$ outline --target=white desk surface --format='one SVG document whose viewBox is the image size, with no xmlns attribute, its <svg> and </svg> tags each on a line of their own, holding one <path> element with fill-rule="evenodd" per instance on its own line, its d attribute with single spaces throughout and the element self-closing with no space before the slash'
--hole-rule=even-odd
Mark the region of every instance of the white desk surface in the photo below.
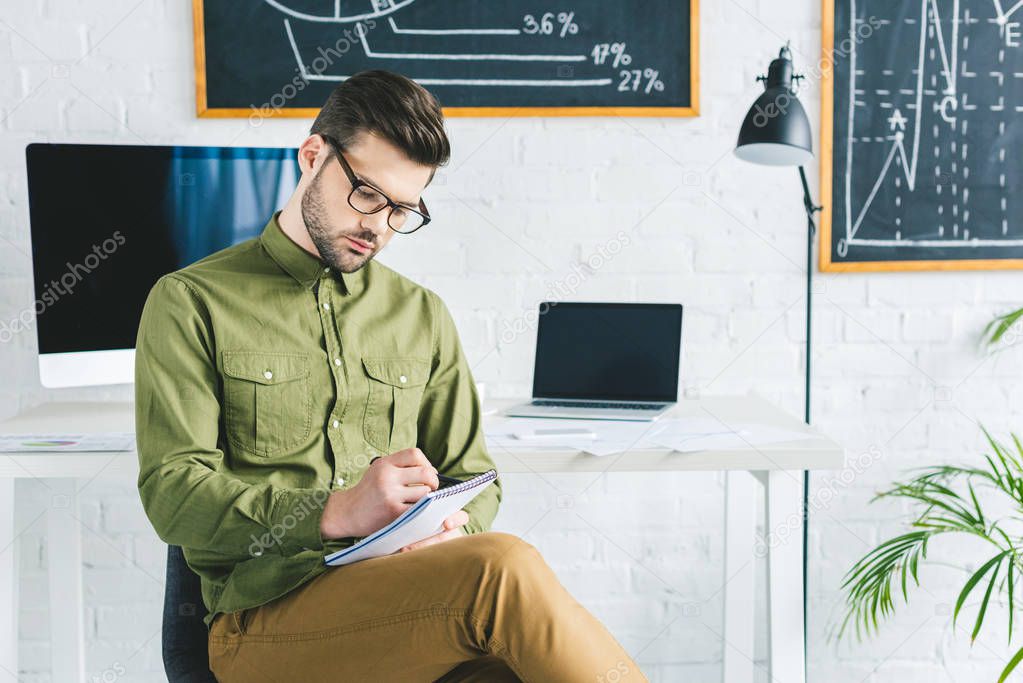
<svg viewBox="0 0 1023 683">
<path fill-rule="evenodd" d="M 665 449 L 639 449 L 602 457 L 593 456 L 576 450 L 528 449 L 511 451 L 491 444 L 490 451 L 500 473 L 751 470 L 841 469 L 844 465 L 844 452 L 841 446 L 756 394 L 743 396 L 711 396 L 681 401 L 667 416 L 699 415 L 716 418 L 727 424 L 753 422 L 813 434 L 812 438 L 745 449 L 714 450 L 680 453 Z M 0 434 L 134 432 L 134 413 L 132 403 L 54 402 L 38 406 L 0 424 Z M 0 477 L 29 478 L 42 477 L 90 478 L 101 475 L 111 477 L 138 476 L 137 458 L 133 451 L 120 452 L 44 452 L 0 453 Z M 520 400 L 485 401 L 485 408 L 502 408 Z M 508 418 L 494 414 L 484 417 L 485 424 L 492 425 Z"/>
</svg>

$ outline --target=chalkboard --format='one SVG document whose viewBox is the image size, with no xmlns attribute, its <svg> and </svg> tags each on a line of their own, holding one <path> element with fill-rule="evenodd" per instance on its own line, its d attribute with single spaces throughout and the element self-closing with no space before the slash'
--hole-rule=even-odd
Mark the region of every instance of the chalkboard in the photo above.
<svg viewBox="0 0 1023 683">
<path fill-rule="evenodd" d="M 435 93 L 449 116 L 585 115 L 690 116 L 698 115 L 698 0 L 384 0 L 193 0 L 198 116 L 206 117 L 314 116 L 333 88 L 351 74 L 376 68 L 403 73 Z"/>
<path fill-rule="evenodd" d="M 1023 156 L 1020 152 L 1023 139 L 1023 4 L 990 0 L 919 0 L 900 2 L 885 0 L 825 0 L 823 16 L 822 161 L 822 271 L 864 270 L 989 269 L 1023 268 Z"/>
</svg>

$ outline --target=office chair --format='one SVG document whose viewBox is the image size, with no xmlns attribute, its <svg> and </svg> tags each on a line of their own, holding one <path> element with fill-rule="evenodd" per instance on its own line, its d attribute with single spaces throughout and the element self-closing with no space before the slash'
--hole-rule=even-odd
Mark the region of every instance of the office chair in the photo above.
<svg viewBox="0 0 1023 683">
<path fill-rule="evenodd" d="M 208 653 L 208 630 L 203 620 L 207 613 L 201 594 L 200 579 L 187 565 L 181 547 L 169 545 L 168 550 L 163 618 L 162 653 L 165 670 L 169 683 L 217 683 L 209 668 Z"/>
</svg>

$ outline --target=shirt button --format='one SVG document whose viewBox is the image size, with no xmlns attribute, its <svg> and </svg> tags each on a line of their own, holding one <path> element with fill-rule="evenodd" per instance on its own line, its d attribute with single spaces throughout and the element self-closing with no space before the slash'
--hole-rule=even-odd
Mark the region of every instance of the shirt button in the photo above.
<svg viewBox="0 0 1023 683">
<path fill-rule="evenodd" d="M 337 366 L 339 366 L 343 363 L 342 362 L 340 358 L 336 358 L 334 360 L 334 364 Z"/>
<path fill-rule="evenodd" d="M 261 556 L 263 554 L 262 551 L 258 550 L 255 550 L 253 553 L 254 556 L 257 557 Z"/>
<path fill-rule="evenodd" d="M 330 268 L 329 267 L 325 267 L 323 271 L 324 273 L 328 273 L 330 272 Z"/>
<path fill-rule="evenodd" d="M 322 307 L 326 310 L 330 309 L 329 308 L 329 303 L 326 303 L 326 302 L 322 304 Z"/>
<path fill-rule="evenodd" d="M 270 379 L 272 379 L 273 375 L 272 371 L 268 369 L 263 373 L 265 378 L 269 380 Z"/>
<path fill-rule="evenodd" d="M 344 485 L 345 481 L 343 477 L 339 476 L 336 481 L 338 486 L 340 487 Z"/>
<path fill-rule="evenodd" d="M 405 375 L 401 375 L 398 380 L 402 383 L 406 383 L 407 382 L 407 378 Z"/>
<path fill-rule="evenodd" d="M 332 423 L 333 428 L 338 429 L 340 425 L 340 423 L 338 420 L 334 420 Z"/>
</svg>

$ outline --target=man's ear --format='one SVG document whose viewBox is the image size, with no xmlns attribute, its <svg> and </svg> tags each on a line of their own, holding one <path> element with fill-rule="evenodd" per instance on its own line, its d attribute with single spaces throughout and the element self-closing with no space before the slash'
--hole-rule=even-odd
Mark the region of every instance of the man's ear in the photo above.
<svg viewBox="0 0 1023 683">
<path fill-rule="evenodd" d="M 320 135 L 316 134 L 311 134 L 302 143 L 298 149 L 298 161 L 300 170 L 303 175 L 314 171 L 318 168 L 317 163 L 321 158 L 324 160 L 329 156 L 329 147 Z"/>
</svg>

